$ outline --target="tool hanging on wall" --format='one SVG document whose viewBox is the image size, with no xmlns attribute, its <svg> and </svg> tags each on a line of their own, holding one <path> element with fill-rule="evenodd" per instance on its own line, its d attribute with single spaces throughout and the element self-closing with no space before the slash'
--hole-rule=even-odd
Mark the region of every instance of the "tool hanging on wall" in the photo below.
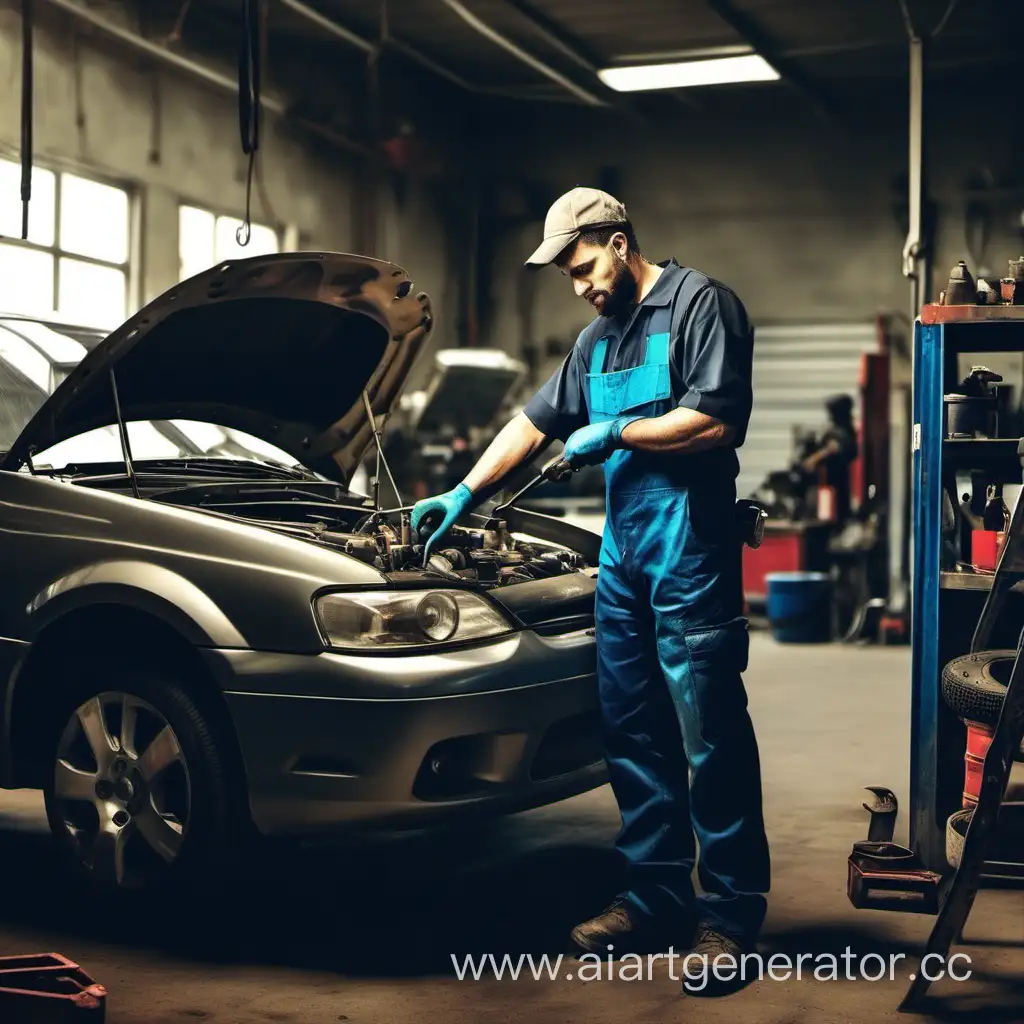
<svg viewBox="0 0 1024 1024">
<path fill-rule="evenodd" d="M 33 0 L 22 0 L 22 25 L 23 29 L 22 66 L 21 152 L 22 240 L 28 240 L 29 216 L 29 205 L 31 197 L 33 150 L 33 37 L 34 15 Z"/>
<path fill-rule="evenodd" d="M 254 169 L 259 145 L 260 118 L 261 40 L 261 22 L 262 0 L 242 0 L 243 33 L 239 57 L 239 119 L 242 148 L 248 159 L 245 212 L 244 221 L 236 231 L 236 241 L 241 246 L 248 245 L 251 233 L 251 200 Z"/>
</svg>

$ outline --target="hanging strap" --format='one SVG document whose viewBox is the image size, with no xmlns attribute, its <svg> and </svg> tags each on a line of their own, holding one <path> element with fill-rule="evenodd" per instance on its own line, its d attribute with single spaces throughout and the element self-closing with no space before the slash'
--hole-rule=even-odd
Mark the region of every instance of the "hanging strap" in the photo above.
<svg viewBox="0 0 1024 1024">
<path fill-rule="evenodd" d="M 590 373 L 605 373 L 604 365 L 606 357 L 608 337 L 602 337 L 596 342 L 592 352 L 590 363 Z"/>
<path fill-rule="evenodd" d="M 246 183 L 245 218 L 236 230 L 236 241 L 239 246 L 248 246 L 251 235 L 251 206 L 253 175 L 260 142 L 261 86 L 261 18 L 265 8 L 259 0 L 242 0 L 243 34 L 239 54 L 239 123 L 243 153 L 248 156 Z"/>
<path fill-rule="evenodd" d="M 33 114 L 34 98 L 33 41 L 34 17 L 33 0 L 22 0 L 22 84 L 21 107 L 21 163 L 22 239 L 27 240 L 29 236 L 29 205 L 32 193 L 33 151 Z"/>
</svg>

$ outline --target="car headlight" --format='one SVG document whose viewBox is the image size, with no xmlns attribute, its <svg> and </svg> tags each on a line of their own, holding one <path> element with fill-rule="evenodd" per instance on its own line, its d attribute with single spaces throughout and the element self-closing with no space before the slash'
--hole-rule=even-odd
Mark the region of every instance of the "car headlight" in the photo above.
<svg viewBox="0 0 1024 1024">
<path fill-rule="evenodd" d="M 392 592 L 371 591 L 324 594 L 315 600 L 315 610 L 322 631 L 331 647 L 358 650 L 404 647 L 427 647 L 438 644 L 484 639 L 511 632 L 511 624 L 488 602 L 476 594 L 452 589 L 444 590 Z"/>
</svg>

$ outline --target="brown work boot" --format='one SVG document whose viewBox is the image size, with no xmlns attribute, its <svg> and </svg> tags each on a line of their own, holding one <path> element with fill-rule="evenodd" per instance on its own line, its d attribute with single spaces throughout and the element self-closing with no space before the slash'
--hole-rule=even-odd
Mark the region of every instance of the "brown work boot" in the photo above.
<svg viewBox="0 0 1024 1024">
<path fill-rule="evenodd" d="M 728 995 L 741 990 L 748 983 L 742 957 L 746 954 L 754 952 L 753 944 L 745 945 L 707 923 L 703 922 L 698 926 L 695 942 L 683 961 L 683 992 L 694 996 L 717 997 Z"/>
<path fill-rule="evenodd" d="M 575 951 L 616 957 L 628 953 L 655 953 L 668 951 L 671 947 L 684 948 L 689 937 L 685 932 L 674 939 L 666 934 L 666 929 L 658 926 L 636 908 L 624 897 L 619 896 L 597 916 L 576 926 L 571 933 L 571 941 Z"/>
</svg>

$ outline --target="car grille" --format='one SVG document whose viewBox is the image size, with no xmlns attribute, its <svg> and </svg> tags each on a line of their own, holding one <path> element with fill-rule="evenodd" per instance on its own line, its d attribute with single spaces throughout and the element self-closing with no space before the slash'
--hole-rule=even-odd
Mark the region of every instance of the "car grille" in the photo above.
<svg viewBox="0 0 1024 1024">
<path fill-rule="evenodd" d="M 583 614 L 554 619 L 536 624 L 532 626 L 533 631 L 543 636 L 557 636 L 575 632 L 595 630 L 595 617 L 591 614 Z"/>
</svg>

